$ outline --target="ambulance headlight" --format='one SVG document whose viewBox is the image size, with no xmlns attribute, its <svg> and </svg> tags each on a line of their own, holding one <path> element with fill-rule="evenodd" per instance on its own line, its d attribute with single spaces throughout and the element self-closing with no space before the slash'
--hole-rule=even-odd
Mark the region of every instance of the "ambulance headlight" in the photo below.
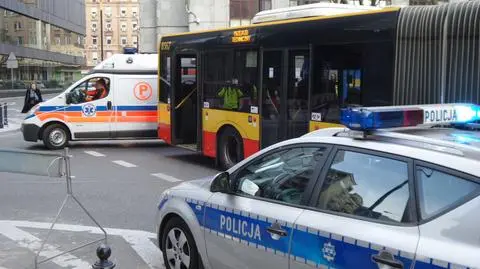
<svg viewBox="0 0 480 269">
<path fill-rule="evenodd" d="M 35 116 L 35 114 L 39 109 L 40 105 L 38 104 L 36 105 L 29 110 L 29 112 L 28 112 L 26 117 L 25 120 L 31 118 Z"/>
</svg>

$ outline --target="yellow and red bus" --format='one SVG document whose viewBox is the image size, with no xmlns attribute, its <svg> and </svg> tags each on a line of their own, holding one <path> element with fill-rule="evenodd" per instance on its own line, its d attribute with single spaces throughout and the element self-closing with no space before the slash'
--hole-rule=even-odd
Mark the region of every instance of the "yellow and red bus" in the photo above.
<svg viewBox="0 0 480 269">
<path fill-rule="evenodd" d="M 368 8 L 354 7 L 355 11 L 345 11 L 346 6 L 331 4 L 306 5 L 285 11 L 267 11 L 257 14 L 252 25 L 197 32 L 180 33 L 164 36 L 159 45 L 159 137 L 168 143 L 197 151 L 217 159 L 222 168 L 228 167 L 263 148 L 282 140 L 299 136 L 316 129 L 339 125 L 340 108 L 353 105 L 369 106 L 451 102 L 480 102 L 480 43 L 479 38 L 480 18 L 476 15 L 480 9 L 479 1 L 461 3 L 427 7 L 385 8 Z M 302 12 L 307 12 L 309 17 L 301 17 Z"/>
</svg>

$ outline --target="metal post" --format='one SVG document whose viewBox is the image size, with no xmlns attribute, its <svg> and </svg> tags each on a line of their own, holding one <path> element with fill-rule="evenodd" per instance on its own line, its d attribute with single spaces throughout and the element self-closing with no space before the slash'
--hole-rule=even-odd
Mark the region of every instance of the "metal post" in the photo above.
<svg viewBox="0 0 480 269">
<path fill-rule="evenodd" d="M 99 260 L 93 265 L 92 266 L 93 269 L 111 269 L 115 268 L 116 265 L 107 259 L 111 256 L 111 251 L 110 247 L 104 244 L 102 244 L 97 248 L 96 253 Z"/>
<path fill-rule="evenodd" d="M 8 126 L 8 104 L 6 103 L 4 103 L 4 109 L 3 114 L 4 120 L 3 118 L 4 122 L 4 125 L 7 126 Z"/>
<path fill-rule="evenodd" d="M 3 111 L 4 111 L 3 108 L 2 104 L 0 104 L 0 129 L 3 128 L 4 128 Z"/>
<path fill-rule="evenodd" d="M 11 86 L 12 84 L 11 89 L 14 89 L 14 73 L 13 68 L 10 68 L 11 72 Z"/>
<path fill-rule="evenodd" d="M 105 60 L 104 59 L 104 44 L 103 27 L 103 11 L 101 7 L 100 9 L 100 28 L 101 34 L 100 32 L 101 38 L 100 44 L 101 46 L 101 61 Z"/>
</svg>

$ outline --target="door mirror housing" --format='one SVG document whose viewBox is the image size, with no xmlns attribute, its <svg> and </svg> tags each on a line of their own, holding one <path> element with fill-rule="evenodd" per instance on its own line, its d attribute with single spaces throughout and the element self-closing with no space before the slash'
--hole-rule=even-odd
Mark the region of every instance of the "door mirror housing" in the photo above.
<svg viewBox="0 0 480 269">
<path fill-rule="evenodd" d="M 230 178 L 230 174 L 227 172 L 221 172 L 215 176 L 212 182 L 210 187 L 210 191 L 214 193 L 218 192 L 223 193 L 229 194 L 233 192 L 232 183 L 231 185 Z"/>
<path fill-rule="evenodd" d="M 72 103 L 72 100 L 71 93 L 69 92 L 65 94 L 65 100 L 67 105 L 68 105 Z"/>
</svg>

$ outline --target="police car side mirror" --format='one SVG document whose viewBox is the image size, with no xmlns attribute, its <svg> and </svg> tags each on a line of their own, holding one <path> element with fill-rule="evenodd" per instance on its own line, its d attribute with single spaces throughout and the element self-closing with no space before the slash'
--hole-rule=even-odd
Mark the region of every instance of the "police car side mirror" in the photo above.
<svg viewBox="0 0 480 269">
<path fill-rule="evenodd" d="M 210 191 L 216 193 L 214 192 L 228 193 L 226 194 L 232 193 L 232 189 L 229 174 L 228 172 L 221 172 L 215 176 L 212 182 L 210 187 Z"/>
</svg>

